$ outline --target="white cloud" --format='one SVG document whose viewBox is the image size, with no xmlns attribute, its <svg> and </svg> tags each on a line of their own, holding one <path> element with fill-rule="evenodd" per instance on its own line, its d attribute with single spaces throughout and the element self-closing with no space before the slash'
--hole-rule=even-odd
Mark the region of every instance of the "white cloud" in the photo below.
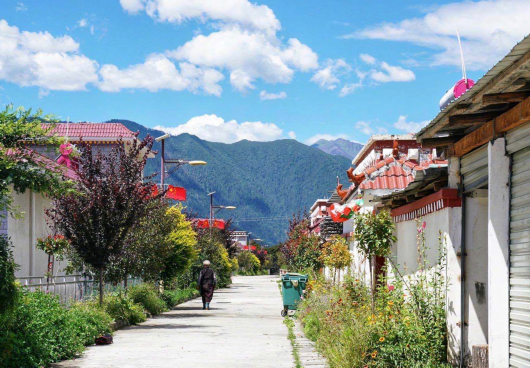
<svg viewBox="0 0 530 368">
<path fill-rule="evenodd" d="M 407 133 L 416 133 L 418 132 L 429 123 L 429 121 L 415 122 L 407 122 L 407 116 L 402 115 L 398 117 L 398 121 L 394 123 L 394 128 L 398 129 Z"/>
<path fill-rule="evenodd" d="M 363 84 L 360 82 L 356 83 L 348 83 L 343 86 L 340 91 L 339 95 L 340 97 L 344 97 L 350 94 L 363 87 Z"/>
<path fill-rule="evenodd" d="M 295 39 L 288 40 L 287 45 L 283 45 L 276 37 L 271 38 L 260 32 L 253 32 L 236 27 L 231 27 L 206 35 L 198 35 L 177 49 L 166 54 L 177 60 L 184 60 L 197 65 L 214 68 L 225 69 L 232 73 L 237 72 L 237 77 L 231 78 L 232 85 L 239 90 L 245 90 L 254 87 L 252 82 L 259 78 L 269 83 L 289 83 L 292 79 L 295 68 L 304 71 L 316 68 L 318 64 L 318 56 L 307 47 Z"/>
<path fill-rule="evenodd" d="M 88 25 L 88 20 L 85 18 L 82 19 L 77 22 L 77 26 L 81 28 L 87 27 Z"/>
<path fill-rule="evenodd" d="M 139 12 L 145 9 L 145 0 L 120 0 L 120 4 L 125 11 L 131 14 L 134 14 Z"/>
<path fill-rule="evenodd" d="M 296 139 L 296 133 L 294 131 L 291 131 L 288 133 L 288 137 L 291 139 Z"/>
<path fill-rule="evenodd" d="M 339 134 L 335 135 L 329 134 L 317 134 L 305 140 L 305 144 L 310 145 L 311 145 L 322 139 L 330 141 L 335 140 L 340 138 L 349 140 L 350 139 L 348 135 L 344 134 Z"/>
<path fill-rule="evenodd" d="M 68 91 L 85 90 L 88 83 L 97 83 L 97 72 L 98 64 L 94 61 L 79 53 L 79 44 L 68 36 L 55 37 L 47 32 L 34 32 L 20 31 L 17 27 L 11 26 L 4 20 L 0 20 L 0 79 L 21 86 L 37 86 L 45 90 L 63 90 Z"/>
<path fill-rule="evenodd" d="M 282 138 L 283 130 L 276 125 L 271 123 L 253 122 L 247 122 L 239 123 L 234 120 L 226 121 L 222 118 L 213 114 L 211 115 L 205 115 L 194 117 L 184 124 L 174 127 L 157 126 L 154 128 L 174 135 L 178 135 L 184 133 L 195 135 L 202 139 L 214 142 L 229 143 L 233 143 L 244 139 L 254 141 L 270 141 Z"/>
<path fill-rule="evenodd" d="M 252 83 L 253 79 L 249 74 L 242 70 L 234 70 L 230 75 L 230 81 L 233 87 L 237 90 L 241 92 L 244 92 L 250 89 L 254 89 L 255 87 Z"/>
<path fill-rule="evenodd" d="M 123 89 L 145 89 L 152 92 L 164 89 L 177 91 L 188 90 L 196 93 L 201 90 L 205 93 L 220 96 L 222 89 L 218 83 L 225 77 L 216 70 L 209 68 L 201 68 L 185 62 L 179 63 L 179 68 L 165 56 L 160 54 L 151 54 L 143 64 L 133 65 L 121 70 L 117 67 L 113 65 L 102 65 L 100 72 L 102 80 L 99 84 L 100 89 L 107 92 L 117 92 Z"/>
<path fill-rule="evenodd" d="M 460 56 L 456 33 L 458 28 L 462 38 L 464 53 L 467 67 L 471 70 L 480 70 L 487 69 L 503 57 L 512 47 L 529 33 L 528 18 L 530 11 L 530 2 L 526 0 L 484 0 L 482 1 L 472 1 L 456 2 L 437 7 L 422 18 L 410 18 L 397 23 L 385 23 L 344 36 L 346 38 L 363 38 L 407 42 L 437 50 L 429 61 L 430 65 L 443 65 L 460 66 Z"/>
<path fill-rule="evenodd" d="M 236 24 L 247 29 L 253 29 L 272 34 L 281 29 L 280 23 L 270 8 L 264 5 L 260 5 L 254 4 L 247 0 L 225 0 L 221 1 L 201 0 L 188 1 L 182 0 L 120 0 L 120 3 L 125 11 L 132 13 L 137 13 L 144 10 L 150 17 L 160 22 L 164 22 L 181 23 L 185 21 L 195 19 L 205 23 L 208 20 L 221 22 L 224 24 Z"/>
<path fill-rule="evenodd" d="M 22 2 L 18 2 L 16 7 L 16 11 L 26 11 L 28 10 L 27 6 L 23 3 Z"/>
<path fill-rule="evenodd" d="M 270 93 L 264 90 L 262 90 L 259 95 L 261 100 L 270 100 L 283 99 L 287 98 L 287 93 L 285 92 L 274 93 Z"/>
<path fill-rule="evenodd" d="M 140 12 L 144 12 L 156 21 L 178 23 L 194 20 L 211 25 L 216 30 L 209 34 L 198 34 L 189 41 L 174 50 L 166 52 L 167 56 L 180 61 L 185 61 L 203 67 L 214 68 L 229 73 L 232 86 L 237 90 L 243 92 L 253 89 L 255 80 L 261 79 L 268 83 L 290 83 L 296 71 L 308 72 L 318 68 L 318 56 L 308 46 L 301 43 L 298 39 L 292 38 L 285 41 L 277 36 L 277 32 L 281 30 L 281 25 L 274 13 L 268 6 L 255 4 L 247 0 L 225 0 L 221 1 L 201 0 L 190 1 L 180 0 L 120 0 L 121 5 L 125 11 L 132 14 Z"/>
<path fill-rule="evenodd" d="M 329 90 L 334 90 L 340 82 L 339 77 L 347 72 L 351 71 L 351 66 L 342 59 L 338 59 L 334 60 L 328 59 L 325 64 L 326 66 L 315 73 L 311 79 L 311 81 L 317 83 L 321 88 Z"/>
<path fill-rule="evenodd" d="M 360 131 L 364 134 L 370 136 L 374 134 L 385 134 L 389 132 L 386 128 L 382 127 L 373 126 L 373 123 L 368 122 L 364 121 L 358 121 L 355 126 L 356 129 Z"/>
<path fill-rule="evenodd" d="M 398 66 L 392 66 L 385 62 L 381 62 L 380 66 L 381 70 L 371 70 L 370 76 L 374 81 L 383 83 L 390 82 L 406 82 L 415 80 L 415 74 L 411 71 Z"/>
<path fill-rule="evenodd" d="M 361 54 L 360 57 L 365 63 L 372 65 L 376 63 L 376 58 L 370 55 L 366 54 Z"/>
</svg>

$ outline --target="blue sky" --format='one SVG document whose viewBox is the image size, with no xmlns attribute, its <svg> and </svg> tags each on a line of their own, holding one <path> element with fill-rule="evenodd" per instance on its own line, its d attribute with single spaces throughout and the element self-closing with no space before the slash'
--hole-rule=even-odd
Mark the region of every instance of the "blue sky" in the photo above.
<svg viewBox="0 0 530 368">
<path fill-rule="evenodd" d="M 188 132 L 209 140 L 230 143 L 241 139 L 268 140 L 292 137 L 310 144 L 322 134 L 364 142 L 374 133 L 406 133 L 415 131 L 438 113 L 438 100 L 461 76 L 456 30 L 460 29 L 469 77 L 476 80 L 530 31 L 527 16 L 530 12 L 530 0 L 448 2 L 410 1 L 360 1 L 272 0 L 255 2 L 244 0 L 119 0 L 21 1 L 4 0 L 0 16 L 0 103 L 37 108 L 72 121 L 103 121 L 114 118 L 128 119 L 152 127 L 158 126 L 174 134 Z"/>
</svg>

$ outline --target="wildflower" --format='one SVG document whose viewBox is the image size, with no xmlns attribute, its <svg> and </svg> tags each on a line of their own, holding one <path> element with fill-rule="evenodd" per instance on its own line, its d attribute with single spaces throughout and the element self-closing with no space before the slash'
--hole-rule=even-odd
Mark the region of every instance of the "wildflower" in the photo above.
<svg viewBox="0 0 530 368">
<path fill-rule="evenodd" d="M 388 285 L 388 291 L 392 291 L 396 288 L 395 287 L 394 285 Z"/>
<path fill-rule="evenodd" d="M 384 337 L 380 337 L 379 342 L 384 342 L 385 340 L 385 338 Z"/>
<path fill-rule="evenodd" d="M 391 301 L 390 300 L 387 304 L 390 306 L 393 306 L 395 304 Z"/>
<path fill-rule="evenodd" d="M 366 354 L 364 351 L 362 354 L 363 359 L 365 357 L 366 355 Z"/>
<path fill-rule="evenodd" d="M 372 358 L 376 358 L 377 354 L 377 351 L 374 351 L 371 355 Z"/>
</svg>

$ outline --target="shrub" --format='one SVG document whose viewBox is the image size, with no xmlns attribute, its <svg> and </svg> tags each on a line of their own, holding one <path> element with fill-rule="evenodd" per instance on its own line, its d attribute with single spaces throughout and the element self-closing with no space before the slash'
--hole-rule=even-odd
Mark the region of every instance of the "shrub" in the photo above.
<svg viewBox="0 0 530 368">
<path fill-rule="evenodd" d="M 161 298 L 163 299 L 166 304 L 168 308 L 171 308 L 178 304 L 185 302 L 194 298 L 198 296 L 199 292 L 195 289 L 188 288 L 190 289 L 166 290 L 161 294 Z"/>
<path fill-rule="evenodd" d="M 123 322 L 128 325 L 134 325 L 146 321 L 146 315 L 144 309 L 141 305 L 135 303 L 132 299 L 121 292 L 116 293 L 112 293 L 107 295 L 104 302 L 104 309 L 114 320 Z"/>
<path fill-rule="evenodd" d="M 0 235 L 0 314 L 4 313 L 12 308 L 15 302 L 17 294 L 16 279 L 14 274 L 17 266 L 14 262 L 9 239 L 5 235 Z"/>
<path fill-rule="evenodd" d="M 60 360 L 72 358 L 83 351 L 83 339 L 78 336 L 79 332 L 77 323 L 68 312 L 60 305 L 57 297 L 39 291 L 33 292 L 23 290 L 12 311 L 6 316 L 0 325 L 0 333 L 2 337 L 0 341 L 0 355 L 2 359 L 2 367 L 10 368 L 29 367 L 41 367 Z"/>
<path fill-rule="evenodd" d="M 130 288 L 128 292 L 131 299 L 136 303 L 142 305 L 144 309 L 152 315 L 158 315 L 166 310 L 166 303 L 159 297 L 159 293 L 152 284 L 144 283 L 142 284 L 136 285 Z"/>
<path fill-rule="evenodd" d="M 253 274 L 257 273 L 260 269 L 261 265 L 259 260 L 254 254 L 249 251 L 242 251 L 238 256 L 238 263 L 243 272 Z"/>
<path fill-rule="evenodd" d="M 445 299 L 446 286 L 445 273 L 445 251 L 440 237 L 440 258 L 434 266 L 427 268 L 424 259 L 413 279 L 401 277 L 397 268 L 393 270 L 400 276 L 392 279 L 384 277 L 380 278 L 378 287 L 373 297 L 373 307 L 371 289 L 358 279 L 348 278 L 342 286 L 334 286 L 327 283 L 318 282 L 308 285 L 308 296 L 298 308 L 307 336 L 316 342 L 317 347 L 327 358 L 331 367 L 421 367 L 447 367 L 446 360 L 447 339 L 446 332 Z M 421 256 L 425 251 L 423 237 L 420 232 L 418 248 Z"/>
<path fill-rule="evenodd" d="M 68 318 L 71 322 L 72 326 L 75 330 L 78 337 L 85 346 L 94 344 L 95 338 L 103 334 L 106 334 L 112 332 L 113 319 L 105 310 L 95 303 L 86 303 L 78 302 L 71 305 L 68 311 Z"/>
</svg>

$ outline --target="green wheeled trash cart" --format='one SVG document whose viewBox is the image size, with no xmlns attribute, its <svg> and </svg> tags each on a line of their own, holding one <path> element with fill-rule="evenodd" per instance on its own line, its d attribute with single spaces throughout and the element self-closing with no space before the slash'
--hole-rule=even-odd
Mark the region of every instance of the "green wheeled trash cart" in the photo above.
<svg viewBox="0 0 530 368">
<path fill-rule="evenodd" d="M 287 273 L 281 276 L 282 286 L 282 294 L 284 307 L 281 312 L 281 316 L 284 317 L 288 314 L 288 310 L 296 310 L 299 303 L 302 297 L 308 281 L 308 275 L 302 275 L 298 273 Z"/>
</svg>

